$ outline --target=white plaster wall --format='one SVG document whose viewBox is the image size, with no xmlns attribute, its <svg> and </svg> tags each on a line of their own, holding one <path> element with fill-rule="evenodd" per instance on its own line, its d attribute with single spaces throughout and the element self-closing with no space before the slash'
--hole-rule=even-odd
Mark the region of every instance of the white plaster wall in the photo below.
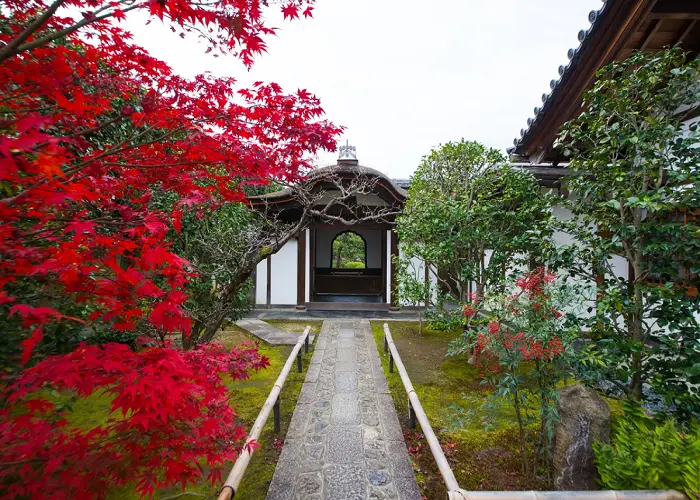
<svg viewBox="0 0 700 500">
<path fill-rule="evenodd" d="M 272 255 L 271 272 L 271 304 L 278 305 L 296 305 L 297 301 L 297 249 L 298 245 L 296 240 L 292 239 L 285 244 L 277 253 Z"/>
<path fill-rule="evenodd" d="M 311 262 L 310 258 L 311 254 L 310 229 L 306 229 L 303 236 L 306 240 L 305 270 L 305 301 L 310 303 L 310 292 L 311 270 Z"/>
<path fill-rule="evenodd" d="M 267 263 L 266 259 L 257 264 L 256 274 L 255 291 L 255 301 L 256 305 L 267 305 Z"/>
<path fill-rule="evenodd" d="M 383 230 L 373 230 L 354 228 L 344 228 L 322 227 L 316 230 L 316 236 L 315 240 L 316 250 L 316 257 L 315 266 L 320 268 L 327 267 L 331 267 L 332 242 L 336 235 L 349 229 L 363 237 L 367 244 L 367 268 L 378 269 L 382 267 L 381 256 L 381 249 Z"/>
</svg>

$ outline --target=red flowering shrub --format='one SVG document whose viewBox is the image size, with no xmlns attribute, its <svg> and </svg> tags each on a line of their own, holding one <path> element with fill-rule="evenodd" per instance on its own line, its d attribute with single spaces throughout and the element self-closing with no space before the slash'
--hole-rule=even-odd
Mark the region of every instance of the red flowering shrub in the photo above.
<svg viewBox="0 0 700 500">
<path fill-rule="evenodd" d="M 482 370 L 485 383 L 494 388 L 498 396 L 490 399 L 491 410 L 509 402 L 521 432 L 521 447 L 524 471 L 537 471 L 540 464 L 547 464 L 550 456 L 553 425 L 556 420 L 556 385 L 568 374 L 568 359 L 571 341 L 577 334 L 576 330 L 569 328 L 561 311 L 573 297 L 567 294 L 567 284 L 557 282 L 557 276 L 541 268 L 517 278 L 512 285 L 510 295 L 486 295 L 482 305 L 482 312 L 489 318 L 487 323 L 465 332 L 465 349 L 470 349 Z M 540 429 L 537 442 L 532 449 L 525 441 L 525 427 L 534 422 L 539 422 Z M 535 453 L 535 461 L 530 469 L 528 458 L 530 451 Z M 534 400 L 539 403 L 536 408 L 531 407 Z"/>
</svg>

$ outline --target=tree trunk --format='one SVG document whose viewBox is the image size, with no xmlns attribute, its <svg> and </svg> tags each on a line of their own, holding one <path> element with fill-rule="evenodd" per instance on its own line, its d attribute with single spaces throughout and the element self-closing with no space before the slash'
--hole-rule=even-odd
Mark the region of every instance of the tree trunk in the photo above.
<svg viewBox="0 0 700 500">
<path fill-rule="evenodd" d="M 633 285 L 633 298 L 634 308 L 629 326 L 632 339 L 637 343 L 644 343 L 643 320 L 643 313 L 644 307 L 641 278 L 642 274 L 641 263 L 641 252 L 636 251 L 634 257 L 632 267 L 634 274 L 631 278 Z M 631 366 L 633 373 L 631 378 L 629 390 L 631 399 L 642 400 L 642 394 L 643 377 L 642 368 L 642 352 L 633 352 Z"/>
<path fill-rule="evenodd" d="M 207 321 L 202 334 L 196 339 L 196 343 L 208 343 L 213 339 L 221 324 L 226 318 L 231 309 L 225 305 L 209 319 Z M 245 270 L 236 277 L 235 280 L 228 284 L 222 302 L 225 304 L 231 304 L 235 295 L 238 291 L 239 287 L 249 278 L 257 263 L 252 264 L 252 268 L 248 265 Z"/>
</svg>

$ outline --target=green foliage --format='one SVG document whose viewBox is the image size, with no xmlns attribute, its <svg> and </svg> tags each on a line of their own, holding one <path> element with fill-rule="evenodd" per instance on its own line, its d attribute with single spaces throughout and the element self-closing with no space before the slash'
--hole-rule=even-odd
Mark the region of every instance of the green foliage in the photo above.
<svg viewBox="0 0 700 500">
<path fill-rule="evenodd" d="M 441 331 L 450 331 L 460 329 L 464 323 L 464 319 L 460 310 L 450 309 L 433 309 L 427 311 L 425 315 L 428 326 L 431 329 Z"/>
<path fill-rule="evenodd" d="M 134 331 L 121 331 L 113 329 L 106 329 L 97 333 L 89 339 L 95 343 L 101 344 L 106 343 L 117 343 L 129 345 L 134 350 L 137 346 L 137 339 L 140 334 Z"/>
<path fill-rule="evenodd" d="M 530 173 L 507 166 L 505 157 L 498 151 L 476 142 L 462 140 L 441 145 L 424 157 L 412 179 L 404 212 L 397 220 L 397 230 L 401 242 L 402 252 L 406 259 L 416 258 L 429 262 L 439 270 L 438 276 L 441 290 L 447 295 L 444 299 L 459 303 L 464 302 L 469 282 L 475 282 L 480 297 L 489 286 L 502 284 L 507 272 L 524 263 L 520 256 L 532 253 L 539 255 L 547 248 L 550 232 L 549 198 L 541 194 L 537 181 Z M 434 290 L 433 294 L 439 304 L 443 297 Z"/>
<path fill-rule="evenodd" d="M 171 231 L 170 236 L 173 242 L 173 251 L 187 260 L 193 265 L 197 275 L 191 278 L 186 287 L 188 299 L 184 307 L 193 319 L 192 339 L 196 341 L 201 333 L 220 318 L 234 320 L 239 319 L 249 308 L 249 293 L 252 287 L 252 280 L 248 279 L 249 273 L 245 267 L 253 254 L 260 253 L 257 245 L 260 229 L 263 222 L 258 215 L 242 203 L 228 203 L 207 212 L 185 212 L 182 216 L 182 226 L 180 232 Z M 164 196 L 156 201 L 166 206 L 169 200 Z"/>
<path fill-rule="evenodd" d="M 700 259 L 700 228 L 695 221 L 685 224 L 678 210 L 693 211 L 700 209 L 700 128 L 697 123 L 683 124 L 687 118 L 682 110 L 694 107 L 700 99 L 700 60 L 688 61 L 681 51 L 674 49 L 653 54 L 635 53 L 625 61 L 613 63 L 600 71 L 595 85 L 584 97 L 585 111 L 564 127 L 558 144 L 571 159 L 570 169 L 575 173 L 567 184 L 573 195 L 568 204 L 575 216 L 576 226 L 569 229 L 579 242 L 561 249 L 561 262 L 580 278 L 598 281 L 599 298 L 593 315 L 587 322 L 595 342 L 587 348 L 600 362 L 591 375 L 625 384 L 631 397 L 641 399 L 643 382 L 648 382 L 671 403 L 677 406 L 683 418 L 700 410 L 700 323 L 700 301 L 686 296 L 687 287 L 698 286 L 697 270 Z M 633 271 L 629 279 L 616 271 L 628 265 L 613 267 L 615 256 L 623 257 Z M 680 282 L 679 269 L 685 269 L 685 282 Z"/>
<path fill-rule="evenodd" d="M 696 422 L 688 429 L 680 428 L 674 420 L 657 421 L 646 416 L 638 403 L 627 401 L 623 403 L 624 415 L 616 420 L 611 444 L 593 443 L 602 486 L 607 489 L 620 490 L 650 490 L 673 489 L 684 492 L 693 500 L 700 500 L 700 425 Z"/>
<path fill-rule="evenodd" d="M 366 265 L 362 262 L 347 262 L 344 266 L 345 268 L 352 269 L 364 269 Z"/>
<path fill-rule="evenodd" d="M 346 231 L 336 236 L 332 244 L 331 268 L 364 268 L 366 260 L 366 246 L 365 241 L 361 236 L 354 232 L 350 231 Z"/>
</svg>

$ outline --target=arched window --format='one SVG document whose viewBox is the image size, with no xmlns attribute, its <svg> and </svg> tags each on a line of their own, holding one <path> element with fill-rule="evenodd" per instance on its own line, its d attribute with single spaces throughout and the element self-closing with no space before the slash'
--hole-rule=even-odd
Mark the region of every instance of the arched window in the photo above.
<svg viewBox="0 0 700 500">
<path fill-rule="evenodd" d="M 366 262 L 367 245 L 365 239 L 360 235 L 352 231 L 346 231 L 336 235 L 332 242 L 331 263 L 331 268 L 340 269 L 362 269 L 366 268 L 367 260 Z"/>
</svg>

